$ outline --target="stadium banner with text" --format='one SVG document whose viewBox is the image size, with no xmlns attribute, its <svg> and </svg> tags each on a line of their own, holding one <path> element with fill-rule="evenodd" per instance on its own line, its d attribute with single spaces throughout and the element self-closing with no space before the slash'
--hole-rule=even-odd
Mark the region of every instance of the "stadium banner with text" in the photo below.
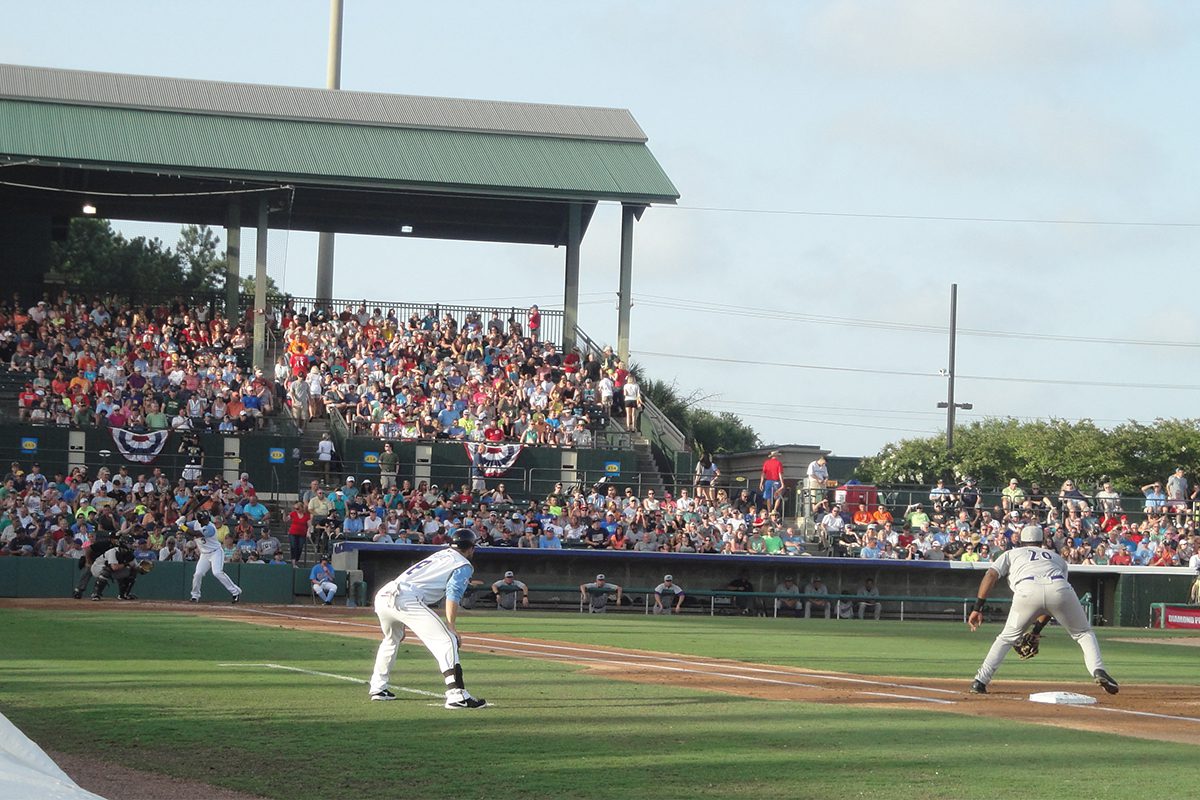
<svg viewBox="0 0 1200 800">
<path fill-rule="evenodd" d="M 1162 616 L 1162 627 L 1181 629 L 1200 629 L 1200 607 L 1194 606 L 1180 606 L 1164 604 L 1161 610 Z"/>
</svg>

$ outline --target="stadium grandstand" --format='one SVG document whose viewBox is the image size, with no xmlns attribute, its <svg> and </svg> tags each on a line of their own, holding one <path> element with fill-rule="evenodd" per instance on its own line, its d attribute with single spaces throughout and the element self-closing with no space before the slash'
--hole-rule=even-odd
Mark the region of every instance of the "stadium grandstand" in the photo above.
<svg viewBox="0 0 1200 800">
<path fill-rule="evenodd" d="M 722 478 L 722 460 L 713 467 L 639 390 L 627 364 L 633 227 L 648 205 L 674 202 L 678 194 L 647 148 L 645 135 L 627 111 L 419 98 L 0 66 L 0 258 L 14 281 L 12 298 L 0 305 L 0 457 L 10 465 L 0 487 L 0 555 L 74 559 L 100 533 L 130 533 L 145 559 L 193 560 L 197 553 L 172 532 L 198 510 L 215 512 L 225 528 L 230 563 L 305 562 L 339 542 L 393 548 L 444 544 L 451 530 L 469 526 L 486 548 L 775 559 L 799 556 L 901 562 L 985 562 L 1012 545 L 1014 532 L 1032 521 L 1048 526 L 1055 545 L 1073 564 L 1179 568 L 1197 554 L 1197 490 L 1180 474 L 1146 486 L 1142 498 L 1121 498 L 1105 487 L 1044 492 L 1036 486 L 872 487 L 871 493 L 847 492 L 850 473 L 832 476 L 809 464 L 809 482 L 788 479 L 784 503 L 770 510 L 755 480 Z M 540 244 L 565 247 L 563 311 L 456 305 L 455 300 L 266 296 L 266 231 L 273 228 Z M 116 219 L 225 225 L 230 275 L 237 275 L 241 225 L 250 220 L 259 226 L 256 293 L 181 297 L 106 294 L 54 281 L 48 253 L 70 218 L 96 213 Z M 615 346 L 602 345 L 577 328 L 579 246 L 597 202 L 621 202 L 620 307 Z"/>
</svg>

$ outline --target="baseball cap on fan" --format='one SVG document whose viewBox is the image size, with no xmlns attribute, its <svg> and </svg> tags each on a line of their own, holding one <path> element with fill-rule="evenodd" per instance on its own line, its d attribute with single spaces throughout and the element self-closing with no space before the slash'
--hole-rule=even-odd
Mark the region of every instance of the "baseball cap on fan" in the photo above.
<svg viewBox="0 0 1200 800">
<path fill-rule="evenodd" d="M 506 571 L 503 577 L 506 578 L 514 577 L 514 573 L 511 571 Z"/>
<path fill-rule="evenodd" d="M 606 576 L 602 573 L 596 575 L 595 579 L 597 582 L 606 580 Z"/>
<path fill-rule="evenodd" d="M 663 578 L 664 583 L 665 582 L 672 582 L 673 580 L 673 575 L 669 574 L 665 574 Z"/>
</svg>

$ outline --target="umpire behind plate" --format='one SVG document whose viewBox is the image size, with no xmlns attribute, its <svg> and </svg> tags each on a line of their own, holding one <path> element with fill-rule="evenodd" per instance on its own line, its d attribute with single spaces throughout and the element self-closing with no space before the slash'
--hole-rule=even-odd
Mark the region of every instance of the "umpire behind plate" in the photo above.
<svg viewBox="0 0 1200 800">
<path fill-rule="evenodd" d="M 979 588 L 976 602 L 968 620 L 971 630 L 975 631 L 983 621 L 982 610 L 990 592 L 1000 578 L 1006 577 L 1013 592 L 1013 600 L 1005 627 L 996 638 L 970 687 L 970 693 L 986 694 L 988 684 L 1010 649 L 1021 641 L 1029 624 L 1041 616 L 1052 615 L 1081 647 L 1087 669 L 1097 683 L 1109 694 L 1118 693 L 1118 684 L 1104 669 L 1097 638 L 1091 628 L 1084 610 L 1067 579 L 1068 568 L 1066 562 L 1054 551 L 1043 548 L 1044 532 L 1038 525 L 1027 525 L 1020 532 L 1018 546 L 1001 554 L 986 572 Z"/>
</svg>

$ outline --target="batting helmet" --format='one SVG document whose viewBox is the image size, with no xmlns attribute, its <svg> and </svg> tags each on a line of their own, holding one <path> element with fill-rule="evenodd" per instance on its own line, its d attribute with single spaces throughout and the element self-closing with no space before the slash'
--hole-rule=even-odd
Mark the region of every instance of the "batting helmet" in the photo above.
<svg viewBox="0 0 1200 800">
<path fill-rule="evenodd" d="M 1027 525 L 1021 530 L 1019 539 L 1021 543 L 1042 543 L 1044 539 L 1044 533 L 1042 528 L 1037 525 Z"/>
<path fill-rule="evenodd" d="M 476 545 L 476 537 L 474 533 L 467 529 L 459 529 L 453 533 L 451 540 L 451 547 L 460 551 L 472 548 Z"/>
</svg>

